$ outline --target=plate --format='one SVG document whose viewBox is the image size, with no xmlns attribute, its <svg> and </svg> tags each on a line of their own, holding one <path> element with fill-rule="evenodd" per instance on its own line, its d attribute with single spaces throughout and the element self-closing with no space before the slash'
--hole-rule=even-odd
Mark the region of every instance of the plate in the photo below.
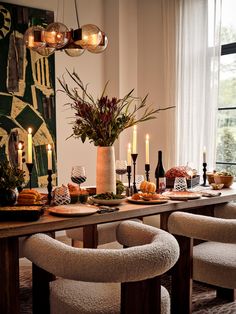
<svg viewBox="0 0 236 314">
<path fill-rule="evenodd" d="M 127 200 L 128 202 L 136 204 L 144 204 L 148 205 L 155 204 L 163 204 L 168 202 L 169 201 L 165 199 L 155 200 L 145 200 L 139 199 L 141 200 L 134 200 L 130 197 L 128 197 Z"/>
<path fill-rule="evenodd" d="M 109 199 L 107 200 L 103 199 L 99 199 L 92 197 L 90 197 L 90 201 L 91 199 L 92 201 L 93 202 L 100 205 L 117 205 L 121 204 L 125 199 L 126 201 L 126 197 L 119 199 Z"/>
<path fill-rule="evenodd" d="M 202 195 L 199 193 L 187 191 L 168 191 L 170 192 L 165 192 L 162 194 L 168 197 L 172 200 L 189 200 L 201 198 Z"/>
<path fill-rule="evenodd" d="M 57 206 L 48 208 L 49 213 L 53 215 L 60 216 L 72 217 L 79 216 L 84 216 L 93 214 L 97 212 L 97 208 L 90 207 L 86 206 L 76 205 L 64 205 L 62 206 Z"/>
</svg>

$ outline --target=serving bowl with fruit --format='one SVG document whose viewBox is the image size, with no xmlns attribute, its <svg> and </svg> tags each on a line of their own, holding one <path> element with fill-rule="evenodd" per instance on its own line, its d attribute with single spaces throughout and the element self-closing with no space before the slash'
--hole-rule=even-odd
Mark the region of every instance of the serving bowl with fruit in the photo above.
<svg viewBox="0 0 236 314">
<path fill-rule="evenodd" d="M 214 182 L 217 184 L 224 184 L 224 188 L 228 188 L 232 185 L 234 181 L 234 177 L 232 173 L 227 171 L 219 171 L 221 172 L 216 172 L 214 175 Z"/>
</svg>

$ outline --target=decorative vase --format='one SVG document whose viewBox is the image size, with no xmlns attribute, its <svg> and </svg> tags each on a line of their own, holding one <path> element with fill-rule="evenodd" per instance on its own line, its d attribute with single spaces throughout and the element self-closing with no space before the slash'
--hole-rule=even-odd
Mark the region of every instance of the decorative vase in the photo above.
<svg viewBox="0 0 236 314">
<path fill-rule="evenodd" d="M 96 193 L 99 194 L 108 192 L 112 192 L 116 195 L 116 184 L 115 163 L 115 157 L 114 148 L 113 146 L 109 146 L 105 147 L 99 146 L 97 149 L 97 155 L 96 176 Z"/>
<path fill-rule="evenodd" d="M 16 202 L 17 196 L 15 190 L 11 189 L 0 189 L 0 206 L 7 206 L 14 205 Z"/>
</svg>

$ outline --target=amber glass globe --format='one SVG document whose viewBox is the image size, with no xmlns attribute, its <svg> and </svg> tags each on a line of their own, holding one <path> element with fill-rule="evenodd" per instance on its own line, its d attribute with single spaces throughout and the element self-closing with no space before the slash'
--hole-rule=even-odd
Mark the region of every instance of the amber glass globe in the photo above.
<svg viewBox="0 0 236 314">
<path fill-rule="evenodd" d="M 105 33 L 103 31 L 102 34 L 102 39 L 99 45 L 95 47 L 89 47 L 86 49 L 90 52 L 95 53 L 100 53 L 104 51 L 107 47 L 108 43 L 108 39 Z"/>
<path fill-rule="evenodd" d="M 95 25 L 91 24 L 87 24 L 81 27 L 82 31 L 82 38 L 75 41 L 75 44 L 79 45 L 83 48 L 85 49 L 89 48 L 93 48 L 97 47 L 100 43 L 102 39 L 102 33 L 100 29 Z"/>
<path fill-rule="evenodd" d="M 79 48 L 80 47 L 76 48 L 68 48 L 64 49 L 65 53 L 69 56 L 72 57 L 76 57 L 81 56 L 84 52 L 85 50 L 83 48 Z"/>
<path fill-rule="evenodd" d="M 64 48 L 65 53 L 69 56 L 72 57 L 76 57 L 81 56 L 84 52 L 85 51 L 81 46 L 77 45 L 71 40 L 71 41 L 68 45 L 67 44 Z"/>
<path fill-rule="evenodd" d="M 48 25 L 44 33 L 44 41 L 47 45 L 47 46 L 58 49 L 63 47 L 68 43 L 71 36 L 69 30 L 64 24 L 57 22 L 56 22 Z"/>
<path fill-rule="evenodd" d="M 41 47 L 36 50 L 38 54 L 43 55 L 41 56 L 47 57 L 51 55 L 55 52 L 55 48 L 49 47 Z"/>
<path fill-rule="evenodd" d="M 27 48 L 34 50 L 38 50 L 36 49 L 47 46 L 43 39 L 45 30 L 43 27 L 39 26 L 33 26 L 29 28 L 28 28 L 25 33 L 24 36 L 24 42 Z"/>
</svg>

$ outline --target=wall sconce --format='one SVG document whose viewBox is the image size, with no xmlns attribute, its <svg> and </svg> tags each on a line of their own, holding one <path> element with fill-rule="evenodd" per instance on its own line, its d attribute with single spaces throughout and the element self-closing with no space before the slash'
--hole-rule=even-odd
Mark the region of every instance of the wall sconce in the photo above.
<svg viewBox="0 0 236 314">
<path fill-rule="evenodd" d="M 76 16 L 77 20 L 78 28 L 74 30 L 72 29 L 69 30 L 63 23 L 58 22 L 50 23 L 45 30 L 42 26 L 33 26 L 27 29 L 24 35 L 24 40 L 26 47 L 33 50 L 37 52 L 41 55 L 46 57 L 49 56 L 58 50 L 64 50 L 66 54 L 72 57 L 79 56 L 83 54 L 85 50 L 87 50 L 92 53 L 99 53 L 103 52 L 106 48 L 108 44 L 108 39 L 105 33 L 99 29 L 96 25 L 91 24 L 87 24 L 80 27 L 78 16 L 78 12 L 76 0 L 74 0 Z"/>
</svg>

